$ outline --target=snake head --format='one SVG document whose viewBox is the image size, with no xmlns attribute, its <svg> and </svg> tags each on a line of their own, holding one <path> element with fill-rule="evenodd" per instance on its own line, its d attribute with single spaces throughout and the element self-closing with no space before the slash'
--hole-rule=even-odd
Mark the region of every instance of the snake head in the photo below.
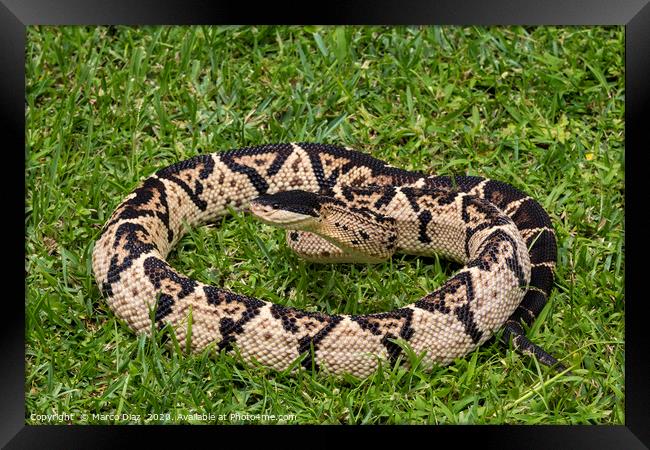
<svg viewBox="0 0 650 450">
<path fill-rule="evenodd" d="M 251 200 L 250 205 L 250 212 L 266 223 L 284 228 L 299 229 L 307 229 L 316 222 L 319 216 L 323 199 L 321 195 L 301 190 L 291 190 L 270 194 L 264 195 Z"/>
</svg>

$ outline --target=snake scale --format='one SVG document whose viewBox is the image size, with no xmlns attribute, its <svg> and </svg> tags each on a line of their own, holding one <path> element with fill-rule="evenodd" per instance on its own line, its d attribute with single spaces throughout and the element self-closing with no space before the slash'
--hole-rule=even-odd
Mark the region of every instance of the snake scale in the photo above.
<svg viewBox="0 0 650 450">
<path fill-rule="evenodd" d="M 195 353 L 213 344 L 219 352 L 237 350 L 245 362 L 257 362 L 281 371 L 291 366 L 322 369 L 333 374 L 347 373 L 361 377 L 372 374 L 382 361 L 389 364 L 399 360 L 408 365 L 399 339 L 424 356 L 421 363 L 425 368 L 444 365 L 478 347 L 503 327 L 502 338 L 522 354 L 534 354 L 542 364 L 565 369 L 555 358 L 525 338 L 523 323 L 530 325 L 541 312 L 552 289 L 557 252 L 555 236 L 549 217 L 537 201 L 506 183 L 475 176 L 433 176 L 395 168 L 371 156 L 345 147 L 312 143 L 293 143 L 259 146 L 199 155 L 162 169 L 144 180 L 112 213 L 94 247 L 92 265 L 96 280 L 111 309 L 137 333 L 152 333 L 152 319 L 159 328 L 170 324 L 180 342 L 189 342 Z M 411 304 L 392 311 L 362 315 L 334 315 L 297 309 L 234 293 L 184 276 L 164 260 L 189 227 L 210 223 L 234 210 L 264 213 L 286 202 L 315 216 L 320 228 L 287 230 L 287 243 L 307 259 L 327 261 L 346 260 L 325 233 L 342 233 L 352 253 L 370 243 L 374 227 L 385 227 L 385 247 L 378 260 L 385 259 L 394 251 L 422 255 L 438 254 L 465 265 L 439 288 Z M 362 225 L 346 225 L 345 208 L 357 212 Z"/>
</svg>

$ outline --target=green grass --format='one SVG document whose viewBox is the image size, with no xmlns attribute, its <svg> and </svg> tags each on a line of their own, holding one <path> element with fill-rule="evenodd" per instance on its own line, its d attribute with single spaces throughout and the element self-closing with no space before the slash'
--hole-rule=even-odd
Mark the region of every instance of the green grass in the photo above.
<svg viewBox="0 0 650 450">
<path fill-rule="evenodd" d="M 214 413 L 216 418 L 197 422 L 246 423 L 624 424 L 624 182 L 624 31 L 622 27 L 463 28 L 451 27 L 136 27 L 29 27 L 26 54 L 26 284 L 26 422 L 58 424 L 31 415 L 72 414 L 71 423 L 187 423 L 180 415 Z M 558 236 L 559 256 L 556 287 L 539 320 L 527 331 L 530 338 L 573 368 L 573 375 L 559 375 L 493 342 L 433 373 L 391 367 L 368 378 L 339 380 L 305 371 L 295 375 L 241 365 L 235 356 L 184 355 L 179 345 L 168 349 L 160 340 L 134 336 L 103 302 L 91 272 L 90 254 L 101 227 L 121 199 L 156 169 L 199 153 L 281 141 L 316 141 L 349 145 L 401 167 L 439 174 L 474 174 L 506 181 L 536 197 L 551 215 Z M 291 306 L 337 313 L 379 312 L 404 305 L 441 285 L 455 268 L 444 261 L 400 255 L 381 265 L 311 265 L 287 251 L 282 232 L 240 215 L 211 228 L 196 229 L 184 238 L 169 259 L 176 268 L 202 281 Z M 234 413 L 253 415 L 253 420 L 229 416 Z"/>
</svg>

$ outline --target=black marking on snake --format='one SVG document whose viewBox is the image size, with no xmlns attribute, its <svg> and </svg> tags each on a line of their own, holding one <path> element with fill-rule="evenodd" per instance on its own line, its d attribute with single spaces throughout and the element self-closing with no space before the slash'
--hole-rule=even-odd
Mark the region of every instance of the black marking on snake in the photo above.
<svg viewBox="0 0 650 450">
<path fill-rule="evenodd" d="M 501 211 L 489 203 L 477 197 L 469 195 L 464 195 L 462 199 L 461 214 L 462 218 L 465 223 L 470 223 L 473 215 L 480 214 L 477 218 L 480 222 L 487 221 L 490 226 L 496 226 L 508 224 L 509 220 L 503 216 Z M 470 207 L 474 208 L 476 212 L 471 211 Z"/>
<path fill-rule="evenodd" d="M 518 283 L 521 288 L 526 288 L 527 282 L 523 269 L 519 261 L 519 258 L 517 252 L 517 248 L 514 244 L 513 250 L 511 256 L 505 259 L 506 265 L 513 273 L 517 277 Z"/>
<path fill-rule="evenodd" d="M 354 196 L 351 188 L 347 187 L 348 186 L 344 186 L 341 188 L 341 192 L 345 199 L 349 201 L 353 201 L 354 200 Z"/>
<path fill-rule="evenodd" d="M 362 207 L 368 209 L 368 206 L 372 204 L 372 199 L 378 197 L 375 201 L 374 206 L 375 209 L 379 209 L 389 203 L 393 199 L 397 192 L 397 188 L 394 186 L 385 186 L 374 185 L 370 186 L 354 187 L 346 186 L 342 186 L 341 190 L 348 201 L 354 201 L 358 207 Z M 376 214 L 382 214 L 376 211 L 372 211 Z"/>
<path fill-rule="evenodd" d="M 156 305 L 155 316 L 155 320 L 159 328 L 161 328 L 165 325 L 161 322 L 162 319 L 172 312 L 172 307 L 174 304 L 174 299 L 171 295 L 167 294 L 160 294 L 157 301 Z"/>
<path fill-rule="evenodd" d="M 418 215 L 419 225 L 419 236 L 418 238 L 420 242 L 425 243 L 430 243 L 431 240 L 427 232 L 427 227 L 432 219 L 432 213 L 428 210 L 424 210 Z"/>
<path fill-rule="evenodd" d="M 391 365 L 394 365 L 402 351 L 402 348 L 394 341 L 398 338 L 394 334 L 388 333 L 382 337 L 381 342 L 387 350 L 388 359 Z"/>
<path fill-rule="evenodd" d="M 209 155 L 199 155 L 192 158 L 172 165 L 155 173 L 158 177 L 166 179 L 175 183 L 183 189 L 188 195 L 192 201 L 202 212 L 207 208 L 207 202 L 199 197 L 204 192 L 203 184 L 198 180 L 204 180 L 214 171 L 214 159 Z M 183 180 L 177 176 L 186 171 L 191 171 L 196 169 L 201 167 L 197 178 L 194 179 L 194 186 L 192 187 Z"/>
<path fill-rule="evenodd" d="M 466 257 L 470 255 L 470 249 L 469 249 L 471 238 L 478 232 L 485 229 L 492 228 L 494 225 L 486 222 L 484 222 L 474 227 L 467 227 L 465 233 L 464 249 Z"/>
<path fill-rule="evenodd" d="M 314 355 L 318 349 L 318 345 L 334 328 L 343 318 L 337 315 L 328 316 L 321 313 L 305 311 L 283 306 L 278 304 L 272 304 L 270 310 L 272 317 L 281 321 L 283 328 L 290 333 L 295 334 L 300 330 L 296 323 L 299 319 L 308 318 L 314 320 L 320 324 L 321 328 L 314 335 L 306 334 L 298 339 L 298 351 L 299 355 L 306 355 L 300 364 L 306 368 L 311 368 L 313 364 L 317 370 L 319 366 L 312 359 L 311 349 L 313 348 Z M 304 328 L 311 331 L 319 325 L 315 325 L 305 324 Z"/>
<path fill-rule="evenodd" d="M 144 181 L 142 186 L 138 188 L 134 191 L 134 197 L 127 200 L 120 205 L 115 219 L 109 221 L 105 226 L 102 234 L 113 224 L 123 220 L 135 219 L 141 217 L 150 216 L 159 218 L 167 230 L 168 238 L 168 242 L 172 242 L 173 238 L 173 232 L 170 228 L 169 223 L 169 210 L 165 185 L 158 179 L 154 177 L 149 177 Z M 158 194 L 158 202 L 152 205 L 151 203 Z"/>
<path fill-rule="evenodd" d="M 431 293 L 416 302 L 415 306 L 421 309 L 424 309 L 430 312 L 438 311 L 444 314 L 448 314 L 450 311 L 449 307 L 445 304 L 444 295 L 438 295 L 436 299 L 436 293 Z"/>
<path fill-rule="evenodd" d="M 531 268 L 531 272 L 530 285 L 538 288 L 548 293 L 552 287 L 554 278 L 553 271 L 550 267 L 546 266 L 535 266 Z"/>
<path fill-rule="evenodd" d="M 398 192 L 396 187 L 390 186 L 384 189 L 381 197 L 375 202 L 374 207 L 378 209 L 388 205 L 393 199 Z"/>
<path fill-rule="evenodd" d="M 222 289 L 211 286 L 204 286 L 204 292 L 206 296 L 208 304 L 216 306 L 235 303 L 244 306 L 245 310 L 237 321 L 230 317 L 225 317 L 219 320 L 219 330 L 221 335 L 221 339 L 217 345 L 218 351 L 224 350 L 228 351 L 232 348 L 237 339 L 237 335 L 244 333 L 243 326 L 259 314 L 261 308 L 266 304 L 258 299 L 241 295 Z"/>
<path fill-rule="evenodd" d="M 407 341 L 411 339 L 415 331 L 412 327 L 412 322 L 413 310 L 409 308 L 401 308 L 396 310 L 384 313 L 376 313 L 363 316 L 359 315 L 350 316 L 350 319 L 355 322 L 363 329 L 370 332 L 374 335 L 383 335 L 381 342 L 387 350 L 388 358 L 391 364 L 394 364 L 401 353 L 403 349 L 393 341 L 399 337 Z M 398 333 L 390 326 L 395 321 L 401 322 L 401 326 Z"/>
<path fill-rule="evenodd" d="M 140 257 L 143 254 L 150 252 L 156 248 L 153 243 L 140 240 L 138 233 L 148 237 L 150 236 L 149 231 L 142 225 L 130 222 L 124 222 L 118 226 L 114 237 L 113 248 L 117 250 L 123 237 L 124 242 L 121 248 L 126 254 L 120 264 L 117 252 L 112 255 L 106 280 L 102 286 L 102 291 L 110 296 L 113 295 L 112 285 L 120 280 L 121 274 L 127 269 L 133 265 L 133 261 Z"/>
<path fill-rule="evenodd" d="M 113 296 L 113 292 L 111 284 L 105 281 L 101 283 L 100 289 L 104 297 L 109 298 Z"/>
<path fill-rule="evenodd" d="M 247 148 L 240 151 L 229 153 L 224 153 L 219 155 L 221 161 L 232 171 L 243 174 L 247 176 L 259 195 L 265 194 L 268 191 L 269 185 L 265 179 L 255 168 L 235 162 L 234 158 L 242 156 L 260 154 L 260 153 L 269 152 L 262 147 L 254 147 L 250 148 Z"/>
<path fill-rule="evenodd" d="M 517 244 L 511 236 L 501 229 L 497 229 L 490 234 L 485 240 L 481 251 L 478 256 L 467 263 L 467 268 L 476 267 L 484 271 L 490 271 L 493 264 L 498 263 L 499 253 L 499 246 L 503 241 L 508 242 L 512 250 L 509 257 L 505 257 L 506 265 L 515 275 L 518 279 L 520 286 L 526 285 L 526 281 L 523 269 L 519 261 L 517 251 Z"/>
<path fill-rule="evenodd" d="M 297 318 L 308 316 L 302 311 L 276 304 L 272 304 L 270 309 L 273 319 L 280 320 L 284 330 L 295 334 L 299 329 L 296 324 Z M 315 320 L 322 322 L 326 320 L 325 316 L 316 313 L 312 313 L 315 315 L 309 317 Z"/>
<path fill-rule="evenodd" d="M 283 145 L 275 150 L 278 154 L 272 163 L 269 167 L 267 171 L 267 176 L 273 176 L 277 174 L 284 164 L 289 156 L 292 152 L 293 148 L 291 145 Z"/>
<path fill-rule="evenodd" d="M 475 215 L 479 224 L 474 227 L 468 225 L 466 229 L 464 247 L 466 256 L 470 254 L 469 246 L 471 238 L 479 231 L 489 228 L 510 224 L 509 219 L 502 214 L 498 209 L 481 199 L 473 196 L 465 195 L 462 200 L 461 214 L 463 221 L 467 224 L 471 223 Z M 475 212 L 470 207 L 470 206 L 475 207 Z"/>
<path fill-rule="evenodd" d="M 482 223 L 475 227 L 467 227 L 465 231 L 464 249 L 466 257 L 469 257 L 470 253 L 470 249 L 469 248 L 471 239 L 475 233 L 481 230 L 488 228 L 490 224 Z"/>
<path fill-rule="evenodd" d="M 537 233 L 535 233 L 527 239 L 526 243 L 529 250 L 531 264 L 536 264 L 546 262 L 555 262 L 557 259 L 557 247 L 555 243 L 555 238 L 554 234 L 551 230 L 545 229 Z"/>
<path fill-rule="evenodd" d="M 438 311 L 448 315 L 452 307 L 457 318 L 463 324 L 466 334 L 470 336 L 473 342 L 476 343 L 480 340 L 482 333 L 475 322 L 473 313 L 471 309 L 471 305 L 475 299 L 472 278 L 470 272 L 460 272 L 448 281 L 443 287 L 424 297 L 415 303 L 416 307 L 432 312 Z M 465 288 L 467 302 L 459 306 L 447 305 L 446 300 L 449 296 L 451 303 L 458 301 L 452 297 L 458 293 L 459 289 L 464 286 Z"/>
<path fill-rule="evenodd" d="M 329 316 L 316 312 L 310 312 L 297 309 L 276 304 L 272 304 L 270 310 L 272 317 L 277 320 L 281 321 L 283 329 L 294 334 L 299 331 L 299 327 L 296 324 L 297 320 L 307 318 L 322 323 L 329 321 Z M 311 323 L 304 326 L 309 330 L 314 327 Z"/>
<path fill-rule="evenodd" d="M 485 178 L 474 176 L 453 176 L 453 180 L 451 176 L 440 176 L 436 177 L 430 177 L 425 179 L 425 187 L 449 190 L 455 192 L 467 192 L 482 182 Z"/>
<path fill-rule="evenodd" d="M 321 191 L 326 195 L 330 195 L 333 193 L 332 189 L 336 184 L 341 172 L 341 168 L 334 168 L 328 178 L 326 177 L 322 163 L 318 151 L 310 151 L 310 146 L 304 147 L 300 146 L 307 154 L 311 163 L 311 167 Z"/>
<path fill-rule="evenodd" d="M 465 327 L 465 332 L 471 337 L 472 341 L 476 344 L 480 339 L 483 333 L 479 330 L 477 325 L 474 319 L 474 315 L 469 303 L 469 302 L 461 306 L 456 307 L 454 311 L 456 316 Z"/>
<path fill-rule="evenodd" d="M 411 206 L 414 212 L 419 212 L 420 208 L 420 207 L 417 201 L 419 196 L 416 189 L 415 188 L 407 187 L 402 187 L 401 192 L 405 195 Z"/>
<path fill-rule="evenodd" d="M 406 197 L 414 212 L 419 212 L 421 208 L 418 200 L 424 196 L 432 198 L 441 206 L 447 205 L 453 203 L 457 197 L 458 193 L 453 191 L 445 190 L 435 187 L 416 188 L 412 187 L 402 187 L 400 190 Z M 430 211 L 427 208 L 422 211 L 431 215 Z M 429 241 L 421 241 L 425 243 Z"/>
<path fill-rule="evenodd" d="M 395 223 L 395 219 L 391 217 L 383 215 L 371 210 L 366 207 L 349 207 L 347 208 L 350 212 L 359 213 L 362 215 L 370 216 L 373 222 L 376 222 L 384 224 L 391 223 Z"/>
<path fill-rule="evenodd" d="M 465 287 L 467 303 L 471 303 L 474 299 L 474 289 L 470 272 L 463 271 L 450 278 L 442 287 L 419 300 L 415 303 L 415 307 L 432 312 L 438 311 L 444 314 L 449 314 L 451 305 L 447 305 L 447 298 L 452 303 L 459 301 L 452 297 L 457 294 L 460 288 Z"/>
<path fill-rule="evenodd" d="M 520 230 L 543 227 L 549 227 L 551 226 L 549 217 L 538 202 L 531 198 L 522 201 L 522 202 L 511 217 L 512 219 Z"/>
<path fill-rule="evenodd" d="M 504 210 L 506 206 L 513 202 L 526 197 L 526 194 L 505 183 L 494 180 L 488 180 L 482 188 L 483 192 L 483 197 L 491 203 L 498 207 L 499 209 Z"/>
<path fill-rule="evenodd" d="M 168 292 L 161 290 L 158 299 L 155 318 L 158 323 L 172 311 L 172 308 L 176 301 L 181 299 L 194 292 L 198 282 L 187 277 L 181 276 L 170 267 L 165 261 L 155 257 L 151 256 L 145 259 L 143 263 L 144 272 L 147 277 L 155 288 L 160 290 L 162 287 L 162 280 L 168 280 L 177 285 L 179 292 Z"/>
<path fill-rule="evenodd" d="M 319 331 L 313 336 L 307 335 L 300 338 L 298 344 L 298 353 L 301 355 L 306 354 L 305 358 L 302 360 L 301 365 L 308 369 L 313 365 L 316 370 L 320 369 L 317 362 L 313 360 L 311 349 L 313 348 L 314 357 L 318 348 L 318 344 L 344 319 L 340 316 L 334 315 L 329 316 L 329 320 L 326 326 Z"/>
<path fill-rule="evenodd" d="M 341 187 L 341 193 L 345 198 L 348 202 L 352 202 L 356 201 L 359 205 L 355 207 L 361 208 L 361 206 L 358 198 L 367 197 L 381 191 L 379 187 L 375 188 L 355 187 L 345 185 Z M 370 204 L 366 200 L 365 205 Z M 367 206 L 363 206 L 367 208 Z"/>
<path fill-rule="evenodd" d="M 452 190 L 446 191 L 436 190 L 435 193 L 436 200 L 439 206 L 444 206 L 449 205 L 455 201 L 458 196 L 458 192 Z"/>
</svg>

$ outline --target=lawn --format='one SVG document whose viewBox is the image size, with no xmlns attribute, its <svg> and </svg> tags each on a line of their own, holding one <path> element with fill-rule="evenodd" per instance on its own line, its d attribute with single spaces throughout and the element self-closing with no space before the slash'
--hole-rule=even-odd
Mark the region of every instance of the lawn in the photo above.
<svg viewBox="0 0 650 450">
<path fill-rule="evenodd" d="M 152 423 L 607 424 L 624 424 L 624 28 L 618 27 L 28 27 L 26 55 L 26 371 L 26 423 Z M 241 365 L 236 355 L 185 355 L 178 344 L 167 347 L 160 338 L 136 337 L 107 307 L 92 276 L 90 255 L 101 228 L 115 207 L 142 179 L 162 167 L 197 154 L 259 144 L 304 140 L 348 145 L 403 168 L 437 174 L 473 174 L 508 182 L 537 199 L 551 215 L 558 239 L 558 264 L 554 294 L 527 336 L 574 369 L 572 375 L 559 374 L 492 341 L 450 365 L 430 372 L 391 366 L 366 379 L 339 379 L 305 371 L 294 374 Z M 407 304 L 440 286 L 457 267 L 442 260 L 399 255 L 380 265 L 314 265 L 300 260 L 285 245 L 283 232 L 242 214 L 215 225 L 192 230 L 169 257 L 170 263 L 188 276 L 241 293 L 304 309 L 341 313 L 383 312 Z M 48 419 L 47 414 L 68 414 L 64 421 Z"/>
</svg>

